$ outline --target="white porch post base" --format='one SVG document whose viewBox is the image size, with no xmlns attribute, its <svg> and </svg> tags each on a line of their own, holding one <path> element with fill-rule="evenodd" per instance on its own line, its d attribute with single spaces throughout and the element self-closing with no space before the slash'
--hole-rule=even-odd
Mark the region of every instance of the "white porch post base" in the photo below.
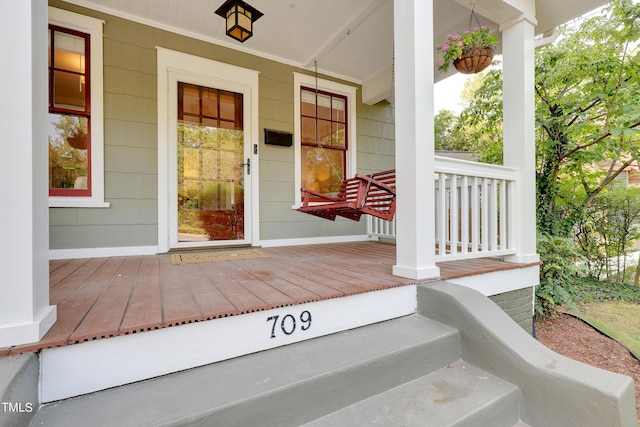
<svg viewBox="0 0 640 427">
<path fill-rule="evenodd" d="M 0 326 L 0 347 L 7 347 L 20 344 L 27 344 L 41 340 L 48 330 L 57 320 L 57 311 L 56 306 L 48 306 L 43 312 L 39 313 L 39 316 L 32 322 L 13 325 L 6 325 Z"/>
<path fill-rule="evenodd" d="M 539 262 L 540 258 L 539 254 L 517 254 L 504 257 L 504 261 L 508 262 L 524 264 L 529 264 Z"/>
<path fill-rule="evenodd" d="M 392 270 L 394 275 L 402 277 L 418 280 L 426 279 L 431 278 L 435 278 L 440 276 L 440 270 L 437 266 L 418 268 L 420 267 L 411 267 L 396 265 L 394 265 Z"/>
</svg>

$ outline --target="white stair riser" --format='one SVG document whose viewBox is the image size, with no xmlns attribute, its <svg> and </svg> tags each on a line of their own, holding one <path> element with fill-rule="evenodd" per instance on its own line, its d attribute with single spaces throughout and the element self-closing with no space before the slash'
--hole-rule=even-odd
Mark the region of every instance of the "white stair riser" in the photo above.
<svg viewBox="0 0 640 427">
<path fill-rule="evenodd" d="M 359 327 L 407 315 L 416 312 L 416 286 L 410 285 L 380 291 L 262 311 L 117 337 L 52 349 L 43 350 L 41 355 L 40 394 L 43 403 L 80 395 L 188 369 L 268 349 Z"/>
</svg>

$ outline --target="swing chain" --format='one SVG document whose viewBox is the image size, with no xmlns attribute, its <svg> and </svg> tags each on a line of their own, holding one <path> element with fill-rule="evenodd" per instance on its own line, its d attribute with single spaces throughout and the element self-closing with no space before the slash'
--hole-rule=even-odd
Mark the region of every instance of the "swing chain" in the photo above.
<svg viewBox="0 0 640 427">
<path fill-rule="evenodd" d="M 391 86 L 391 99 L 389 107 L 387 111 L 387 115 L 383 122 L 381 136 L 377 151 L 374 157 L 372 162 L 372 166 L 370 170 L 370 176 L 376 171 L 378 159 L 380 156 L 384 142 L 388 122 L 393 121 L 395 116 L 394 109 L 394 98 L 395 90 L 394 86 L 395 82 L 394 80 L 395 70 L 395 51 L 392 55 Z M 361 203 L 361 207 L 365 206 L 366 201 L 366 197 L 369 193 L 370 188 L 371 184 L 371 180 L 369 180 L 366 188 L 364 193 L 365 195 Z"/>
<path fill-rule="evenodd" d="M 318 77 L 318 65 L 317 60 L 314 60 L 315 76 L 315 102 L 316 112 L 315 137 L 317 146 L 320 150 L 326 159 L 329 164 L 331 169 L 338 178 L 341 184 L 343 181 L 343 177 L 337 170 L 335 166 L 329 157 L 321 142 L 319 137 L 318 120 L 318 94 L 319 90 Z M 311 176 L 313 176 L 317 163 L 317 160 L 314 161 L 311 173 Z"/>
</svg>

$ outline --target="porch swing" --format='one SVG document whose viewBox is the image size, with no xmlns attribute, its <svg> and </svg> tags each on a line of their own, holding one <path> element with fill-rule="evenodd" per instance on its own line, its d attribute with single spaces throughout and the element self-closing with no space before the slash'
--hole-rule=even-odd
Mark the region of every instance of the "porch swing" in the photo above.
<svg viewBox="0 0 640 427">
<path fill-rule="evenodd" d="M 316 143 L 326 159 L 332 171 L 339 179 L 341 183 L 338 192 L 333 194 L 325 194 L 306 188 L 301 188 L 302 198 L 302 205 L 297 209 L 298 211 L 333 221 L 339 216 L 358 222 L 364 213 L 387 221 L 392 221 L 394 217 L 396 208 L 396 173 L 395 169 L 378 172 L 374 173 L 383 143 L 386 124 L 385 120 L 378 150 L 374 158 L 370 175 L 356 174 L 351 178 L 343 180 L 341 176 L 333 165 L 318 137 L 318 131 L 316 125 Z M 315 86 L 316 106 L 318 101 L 318 79 L 317 62 L 315 60 Z M 393 107 L 389 110 L 391 116 Z"/>
</svg>

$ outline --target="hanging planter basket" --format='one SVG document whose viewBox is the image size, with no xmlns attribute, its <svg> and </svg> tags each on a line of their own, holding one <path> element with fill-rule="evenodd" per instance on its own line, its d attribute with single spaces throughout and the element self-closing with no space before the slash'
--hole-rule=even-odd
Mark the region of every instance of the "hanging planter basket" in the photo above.
<svg viewBox="0 0 640 427">
<path fill-rule="evenodd" d="M 67 141 L 69 145 L 73 148 L 83 150 L 87 149 L 87 136 L 86 134 L 81 132 L 76 134 L 72 136 L 67 137 Z"/>
<path fill-rule="evenodd" d="M 495 51 L 493 48 L 488 47 L 486 48 L 476 48 L 463 51 L 461 56 L 453 61 L 453 64 L 457 71 L 464 74 L 473 74 L 481 72 L 491 64 Z"/>
</svg>

